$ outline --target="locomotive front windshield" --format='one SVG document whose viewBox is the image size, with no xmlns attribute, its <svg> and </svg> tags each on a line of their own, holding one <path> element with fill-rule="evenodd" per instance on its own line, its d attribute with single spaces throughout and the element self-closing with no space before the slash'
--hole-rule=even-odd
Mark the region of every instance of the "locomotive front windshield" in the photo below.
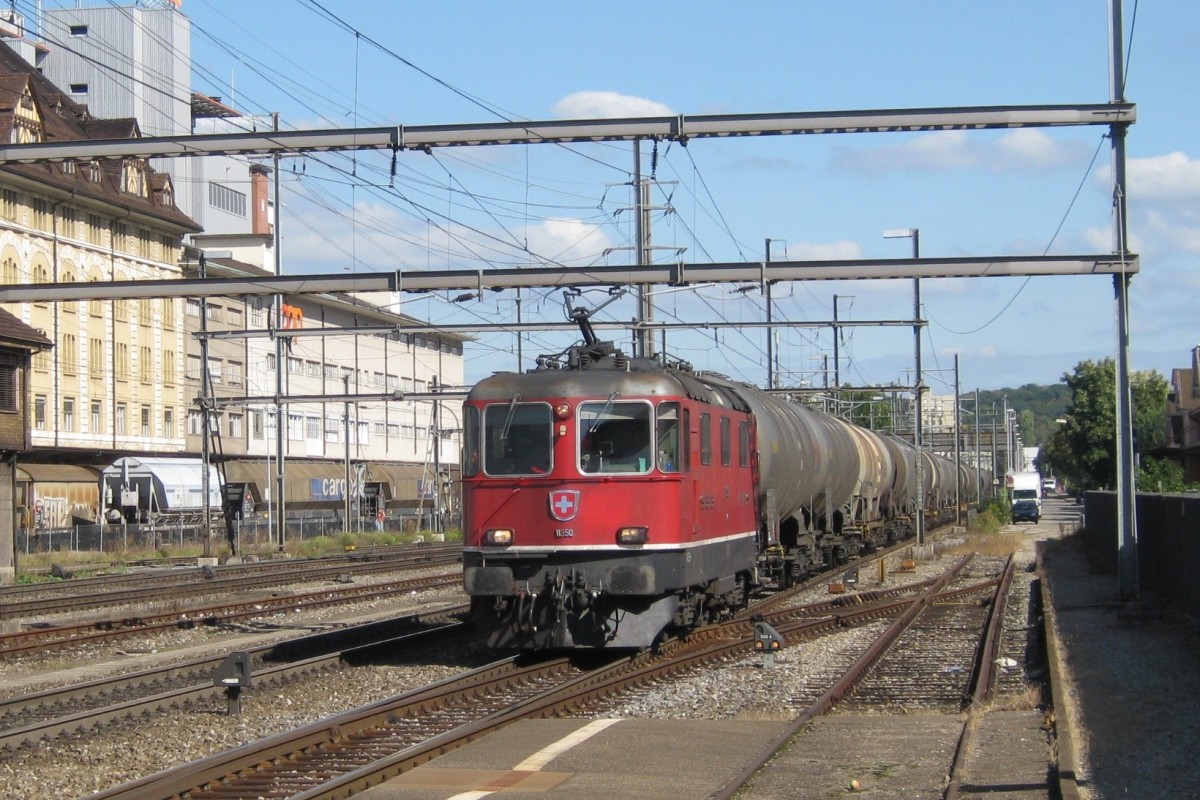
<svg viewBox="0 0 1200 800">
<path fill-rule="evenodd" d="M 610 401 L 585 402 L 579 405 L 579 448 L 580 470 L 585 473 L 648 472 L 652 467 L 652 407 L 648 403 L 640 401 Z"/>
<path fill-rule="evenodd" d="M 514 403 L 489 405 L 485 410 L 483 430 L 484 440 L 484 471 L 490 475 L 543 475 L 551 472 L 551 445 L 552 423 L 550 406 L 542 403 L 519 404 Z"/>
</svg>

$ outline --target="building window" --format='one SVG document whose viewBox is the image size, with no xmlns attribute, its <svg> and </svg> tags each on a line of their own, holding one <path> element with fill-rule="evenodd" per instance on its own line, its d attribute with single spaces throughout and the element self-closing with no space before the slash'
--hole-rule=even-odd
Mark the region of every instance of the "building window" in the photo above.
<svg viewBox="0 0 1200 800">
<path fill-rule="evenodd" d="M 339 433 L 340 429 L 339 420 L 334 417 L 326 417 L 325 422 L 325 441 L 329 443 L 337 443 L 339 440 Z"/>
<path fill-rule="evenodd" d="M 215 208 L 242 217 L 246 216 L 246 194 L 215 182 L 209 184 L 209 204 Z"/>
<path fill-rule="evenodd" d="M 0 214 L 5 218 L 13 221 L 17 221 L 19 212 L 22 206 L 22 201 L 21 194 L 15 190 L 6 188 L 0 195 Z"/>
<path fill-rule="evenodd" d="M 194 381 L 198 382 L 202 380 L 201 365 L 200 356 L 188 354 L 187 357 L 187 368 L 186 379 L 190 381 Z"/>
<path fill-rule="evenodd" d="M 152 435 L 151 422 L 151 408 L 147 405 L 143 405 L 140 410 L 141 426 L 141 436 L 147 438 Z"/>
<path fill-rule="evenodd" d="M 116 362 L 115 367 L 116 378 L 120 380 L 128 380 L 130 374 L 128 344 L 120 342 L 116 344 L 115 353 Z"/>
<path fill-rule="evenodd" d="M 173 409 L 168 408 L 163 411 L 163 435 L 167 438 L 174 438 L 175 434 L 174 419 Z"/>
<path fill-rule="evenodd" d="M 176 383 L 176 363 L 175 359 L 176 355 L 173 350 L 162 350 L 163 362 L 163 383 L 166 385 L 172 385 Z"/>
<path fill-rule="evenodd" d="M 116 408 L 115 423 L 115 433 L 118 435 L 125 435 L 127 431 L 127 409 L 126 404 L 122 402 L 117 404 Z"/>
<path fill-rule="evenodd" d="M 103 433 L 103 420 L 102 401 L 98 400 L 92 400 L 90 406 L 91 410 L 90 415 L 91 419 L 90 424 L 90 431 L 93 433 Z"/>
<path fill-rule="evenodd" d="M 305 422 L 306 426 L 306 438 L 315 441 L 319 441 L 321 437 L 321 417 L 311 416 L 306 418 Z"/>
<path fill-rule="evenodd" d="M 62 350 L 61 361 L 64 373 L 69 374 L 77 374 L 77 369 L 78 352 L 77 347 L 77 337 L 73 334 L 63 334 L 62 339 Z"/>
<path fill-rule="evenodd" d="M 209 357 L 208 362 L 209 379 L 212 384 L 220 384 L 222 381 L 222 360 Z"/>
<path fill-rule="evenodd" d="M 38 430 L 45 430 L 47 426 L 46 411 L 47 399 L 45 395 L 36 395 L 34 399 L 34 427 Z"/>
<path fill-rule="evenodd" d="M 33 227 L 46 231 L 50 230 L 51 222 L 51 204 L 49 200 L 42 198 L 34 198 L 31 205 L 33 213 L 32 220 Z"/>
<path fill-rule="evenodd" d="M 305 364 L 306 374 L 310 376 L 319 377 L 322 375 L 322 366 L 320 362 L 314 361 L 306 361 Z"/>
<path fill-rule="evenodd" d="M 146 163 L 136 159 L 128 159 L 122 163 L 122 191 L 141 197 L 148 197 Z M 136 250 L 140 250 L 142 245 L 135 243 Z M 138 255 L 143 255 L 143 253 L 134 251 Z"/>
<path fill-rule="evenodd" d="M 113 222 L 113 250 L 124 253 L 128 251 L 129 243 L 129 228 L 125 223 Z"/>
<path fill-rule="evenodd" d="M 89 337 L 89 354 L 88 373 L 93 377 L 102 377 L 104 370 L 104 344 L 102 339 L 97 337 Z"/>
<path fill-rule="evenodd" d="M 230 385 L 237 386 L 241 386 L 243 382 L 243 366 L 241 362 L 230 361 L 226 363 L 226 370 L 227 380 Z"/>
<path fill-rule="evenodd" d="M 70 86 L 70 94 L 86 95 L 89 90 L 89 85 L 86 83 L 72 83 Z"/>
<path fill-rule="evenodd" d="M 276 358 L 274 354 L 266 354 L 266 369 L 269 371 L 275 371 L 276 365 Z"/>
<path fill-rule="evenodd" d="M 200 317 L 200 300 L 197 298 L 186 298 L 185 312 L 188 317 Z"/>
<path fill-rule="evenodd" d="M 249 412 L 252 437 L 257 440 L 265 439 L 264 422 L 264 413 L 260 410 L 253 410 Z"/>
<path fill-rule="evenodd" d="M 85 24 L 70 25 L 70 36 L 88 36 L 88 26 Z"/>
<path fill-rule="evenodd" d="M 228 417 L 228 436 L 240 439 L 243 435 L 243 414 L 236 414 L 231 412 Z"/>
<path fill-rule="evenodd" d="M 72 398 L 64 398 L 62 409 L 62 425 L 64 431 L 70 432 L 75 430 L 75 400 Z"/>
<path fill-rule="evenodd" d="M 151 347 L 139 347 L 139 362 L 140 380 L 144 383 L 153 383 L 153 359 Z"/>
<path fill-rule="evenodd" d="M 187 431 L 189 435 L 201 435 L 203 432 L 203 420 L 201 412 L 195 409 L 189 409 L 187 420 Z"/>
<path fill-rule="evenodd" d="M 303 371 L 302 360 L 299 358 L 289 356 L 287 359 L 287 370 L 289 374 L 302 374 Z"/>
<path fill-rule="evenodd" d="M 289 413 L 287 419 L 287 432 L 289 440 L 299 441 L 304 439 L 304 421 L 302 415 Z"/>
</svg>

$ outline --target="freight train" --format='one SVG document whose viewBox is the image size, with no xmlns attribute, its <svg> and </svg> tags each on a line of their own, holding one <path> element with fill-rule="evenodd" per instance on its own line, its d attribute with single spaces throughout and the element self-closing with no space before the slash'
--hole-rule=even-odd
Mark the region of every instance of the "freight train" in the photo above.
<svg viewBox="0 0 1200 800">
<path fill-rule="evenodd" d="M 540 357 L 537 368 L 524 373 L 498 373 L 475 384 L 465 401 L 463 466 L 464 586 L 471 599 L 473 621 L 492 647 L 525 649 L 650 647 L 665 633 L 721 618 L 745 606 L 752 591 L 769 584 L 781 587 L 911 533 L 916 497 L 915 448 L 910 444 L 726 378 L 647 358 L 628 358 L 608 342 L 598 341 L 582 309 L 571 312 L 583 331 L 583 341 L 556 357 Z M 955 462 L 927 452 L 922 453 L 925 514 L 935 516 L 955 507 Z M 963 469 L 964 501 L 975 500 L 976 475 Z"/>
</svg>

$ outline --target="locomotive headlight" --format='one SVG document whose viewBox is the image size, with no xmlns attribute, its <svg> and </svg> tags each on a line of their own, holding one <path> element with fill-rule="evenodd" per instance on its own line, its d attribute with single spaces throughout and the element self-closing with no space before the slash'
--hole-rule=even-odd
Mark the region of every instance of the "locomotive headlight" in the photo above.
<svg viewBox="0 0 1200 800">
<path fill-rule="evenodd" d="M 511 545 L 514 539 L 514 533 L 513 529 L 502 528 L 498 529 L 489 529 L 484 532 L 484 543 L 490 545 L 504 546 Z"/>
<path fill-rule="evenodd" d="M 554 409 L 554 413 L 558 419 L 567 419 L 571 413 L 571 407 L 569 403 L 563 402 L 556 405 Z"/>
<path fill-rule="evenodd" d="M 616 538 L 618 544 L 626 545 L 645 544 L 648 540 L 649 529 L 646 527 L 627 526 L 618 529 Z"/>
</svg>

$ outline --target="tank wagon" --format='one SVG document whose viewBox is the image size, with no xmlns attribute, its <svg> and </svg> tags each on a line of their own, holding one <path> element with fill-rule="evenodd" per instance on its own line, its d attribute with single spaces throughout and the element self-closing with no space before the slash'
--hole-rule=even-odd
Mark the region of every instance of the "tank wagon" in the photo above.
<svg viewBox="0 0 1200 800">
<path fill-rule="evenodd" d="M 649 359 L 627 358 L 610 343 L 597 341 L 583 312 L 575 311 L 585 339 L 558 359 L 545 357 L 528 373 L 499 373 L 481 381 L 469 392 L 464 409 L 463 499 L 464 513 L 464 588 L 472 599 L 472 618 L 491 646 L 505 648 L 648 647 L 665 632 L 720 618 L 744 606 L 752 590 L 767 584 L 783 586 L 912 532 L 916 477 L 913 445 L 723 377 Z M 927 514 L 937 515 L 955 501 L 955 463 L 927 452 L 923 473 Z M 964 487 L 974 493 L 973 478 Z"/>
</svg>

